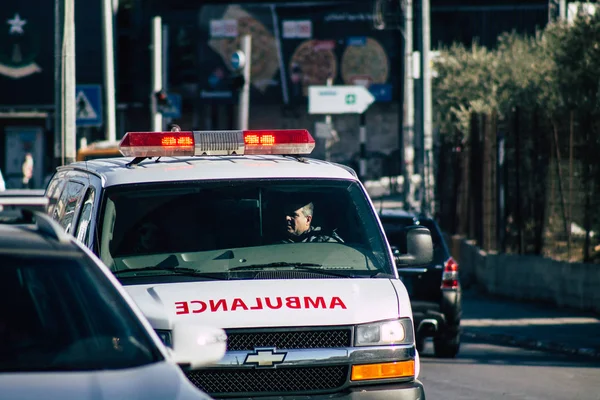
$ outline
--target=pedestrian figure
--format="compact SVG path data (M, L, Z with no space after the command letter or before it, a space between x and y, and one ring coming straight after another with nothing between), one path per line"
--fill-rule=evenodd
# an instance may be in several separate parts
M24 161L22 165L22 172L23 176L22 180L23 188L28 189L33 189L33 183L32 179L33 175L33 170L34 162L31 153L26 153Z

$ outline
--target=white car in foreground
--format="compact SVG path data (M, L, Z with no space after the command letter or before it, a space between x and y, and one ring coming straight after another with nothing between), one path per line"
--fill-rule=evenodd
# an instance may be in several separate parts
M177 325L172 333L173 351L167 348L131 299L106 266L95 256L47 216L24 210L21 215L4 218L0 228L0 366L0 400L55 399L124 399L167 399L206 400L211 398L189 382L181 368L192 368L217 361L224 355L226 339L224 330L185 323Z

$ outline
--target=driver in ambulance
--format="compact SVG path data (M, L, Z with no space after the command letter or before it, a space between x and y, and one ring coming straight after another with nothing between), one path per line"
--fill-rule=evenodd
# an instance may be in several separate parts
M334 242L343 243L342 238L337 234L335 230L327 233L322 230L321 227L316 227L311 225L313 219L314 205L312 202L305 203L301 202L292 202L287 204L284 210L285 216L285 229L286 237L281 241L285 243L314 242Z

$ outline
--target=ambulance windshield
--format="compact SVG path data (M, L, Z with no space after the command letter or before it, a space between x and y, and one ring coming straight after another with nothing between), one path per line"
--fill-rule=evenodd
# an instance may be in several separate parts
M380 274L393 274L385 239L364 192L355 182L321 179L258 180L151 184L130 187L108 188L100 223L99 246L101 259L121 278L175 276L214 279L256 279L259 273L288 273L292 270L301 277L318 275L336 277L370 277Z

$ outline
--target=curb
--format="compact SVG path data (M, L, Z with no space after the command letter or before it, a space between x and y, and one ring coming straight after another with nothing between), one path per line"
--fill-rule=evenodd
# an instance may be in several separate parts
M534 350L538 350L555 353L585 357L591 359L600 360L600 348L583 348L554 342L540 341L536 339L502 334L490 334L470 332L463 329L461 336L465 338L473 339L487 342Z

